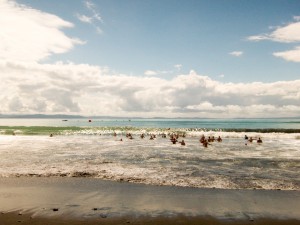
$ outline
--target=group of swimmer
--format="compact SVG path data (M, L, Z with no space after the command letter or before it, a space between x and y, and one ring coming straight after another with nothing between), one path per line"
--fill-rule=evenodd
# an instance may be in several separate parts
M171 134L170 137L170 141L174 144L176 144L177 143L180 136L179 134ZM185 146L185 141L183 140L180 142L179 143L183 146ZM185 134L182 134L181 137L185 137Z
M249 138L246 134L244 138L245 140L245 144L246 146L248 141L249 142L251 143L255 140L257 139L254 139L251 137ZM256 142L259 143L259 144L263 142L262 141L260 137L256 140L258 141Z
M199 141L203 146L207 148L210 143L215 141L220 142L222 142L222 138L219 136L215 140L215 137L214 136L210 136L206 139L207 138L203 135L202 135L199 140ZM183 137L182 138L186 137L185 134L171 133L173 134L168 134L170 137L170 141L174 144L176 144L178 142L183 146L187 145L186 144L184 140L178 141L179 137ZM254 139L245 135L244 140L245 138L245 144L246 146L248 142L251 143L255 140L258 142L256 143L262 143L262 141L260 137L258 139ZM134 139L131 133L126 133L126 137L129 139ZM156 135L154 134L150 134L150 140L154 140L156 137ZM160 135L162 138L166 138L168 136L164 133ZM144 139L145 137L146 136L142 133L140 136L140 138ZM117 135L115 131L112 135L116 137ZM50 134L50 137L53 137L53 134ZM122 137L119 141L123 141ZM15 135L15 133L12 134Z
M222 142L222 138L220 136L217 138L213 137L215 136L209 136L206 140L206 138L203 134L200 138L199 142L205 147L208 147L209 144L210 146L210 142L215 142L213 141ZM178 143L183 146L187 145L186 144L183 138L181 141L177 140L181 137L184 138L187 136L185 134L171 133L173 134L168 134L168 135L170 138L171 143L175 144ZM126 136L129 139L133 139L133 137L131 133L127 133ZM154 134L150 134L150 140L154 140L156 137L156 135ZM145 138L145 134L142 133L140 136L141 140ZM164 132L161 136L163 138L167 138L167 136ZM117 136L118 135L114 132L113 136ZM120 141L123 141L121 138Z
M213 136L209 136L207 139L203 134L198 141L206 148L213 142L217 141L218 142L222 142L222 139L219 135L217 139ZM186 137L185 134L171 133L173 134L168 134L168 135L170 138L171 143L176 144L176 143L180 143L183 146L187 145L183 139L181 141L177 140L181 137L183 138ZM257 139L253 139L252 137L247 137L249 136L245 135L245 139L246 141L251 143L252 142L255 140L257 140L257 143L262 143L262 141L260 137ZM133 137L131 133L127 133L126 136L129 139L133 139ZM154 134L150 134L150 140L154 140L156 137L156 135ZM168 136L164 133L160 135L162 138L166 138ZM141 133L140 138L144 139L145 138L145 134ZM114 132L114 136L117 136L116 132L115 134ZM122 139L119 140L122 141ZM247 145L247 143L244 144Z
M174 144L176 144L178 141L179 137L185 137L185 134L181 134L181 135L173 133L174 134L169 134L170 138L170 141ZM126 133L126 138L130 139L134 139L131 133ZM156 134L150 134L150 136L149 140L153 140L157 137ZM161 134L162 139L163 138L167 138L167 136L164 132L163 134ZM140 136L141 139L144 139L145 138L145 134L142 133ZM179 142L181 145L185 145L185 141L183 140ZM114 132L113 136L117 136L118 135ZM121 138L120 141L123 141Z
M209 142L213 142L215 141L215 137L214 136L210 137L210 135L207 140L203 134L200 138L200 143L202 143L204 147L208 147L209 143ZM222 138L220 136L216 139L218 142L222 142Z

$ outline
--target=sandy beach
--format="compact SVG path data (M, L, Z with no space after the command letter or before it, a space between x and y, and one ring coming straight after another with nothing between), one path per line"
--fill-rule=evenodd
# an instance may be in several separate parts
M86 224L300 224L300 191L267 190L236 190L206 189L164 186L155 186L122 182L107 181L91 178L59 178L22 177L18 178L0 178L0 224Z

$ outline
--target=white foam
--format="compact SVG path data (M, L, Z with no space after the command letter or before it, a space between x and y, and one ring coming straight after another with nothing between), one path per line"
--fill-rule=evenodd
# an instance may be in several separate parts
M140 131L134 132L134 139L129 141L122 132L117 133L117 137L112 136L110 132L106 135L82 135L60 136L49 137L45 136L0 136L0 176L90 176L104 179L125 181L159 185L175 185L180 186L230 188L300 189L299 184L299 179L296 168L300 168L300 140L288 138L271 134L263 134L263 144L251 143L245 145L243 140L244 134L240 134L224 132L213 133L210 131L203 134L207 135L222 136L224 142L220 143L214 142L205 149L199 142L199 137L203 132L189 134L184 139L187 146L173 145L168 138L158 137L154 140L149 140L149 135L142 139L138 136ZM229 137L224 137L225 133ZM119 141L120 137L124 141Z

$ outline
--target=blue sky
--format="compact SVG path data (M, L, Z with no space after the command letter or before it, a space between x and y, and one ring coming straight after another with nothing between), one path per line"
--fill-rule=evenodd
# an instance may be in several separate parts
M297 116L300 112L300 94L299 90L300 68L300 1L292 0L192 0L184 1L166 0L162 1L144 0L81 0L75 1L63 0L3 0L0 4L0 29L1 34L0 58L3 80L8 82L3 87L7 92L0 95L2 113L61 113L95 115L162 116L236 117L242 114L246 117ZM35 97L28 92L35 88Z
M87 42L84 46L80 46L66 54L51 57L50 61L61 60L70 60L77 63L88 63L103 66L107 66L121 73L132 74L138 76L143 76L145 71L149 70L160 71L174 71L174 65L182 65L181 72L187 72L194 70L217 79L222 75L224 81L236 82L251 81L274 81L284 79L291 80L299 78L300 63L292 63L273 56L273 52L291 49L296 45L271 41L254 42L246 39L250 36L266 33L270 33L270 27L281 26L292 22L294 16L300 15L300 1L290 1L274 0L266 1L226 0L204 1L198 0L180 1L168 0L160 1L140 0L120 1L110 0L93 2L95 10L100 15L102 22L94 19L93 24L85 23L78 20L77 15L93 16L93 12L88 9L84 1L17 1L19 2L40 10L57 15L64 19L73 23L75 27L71 29L65 29L65 33L79 38ZM235 51L244 52L239 58L228 54ZM164 77L172 77L178 73L164 73ZM101 28L102 34L97 33L96 27Z

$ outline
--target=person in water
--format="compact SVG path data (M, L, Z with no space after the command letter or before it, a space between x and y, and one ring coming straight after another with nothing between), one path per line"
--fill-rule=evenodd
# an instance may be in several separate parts
M208 142L205 138L203 142L204 143L202 143L205 148L209 147L208 146Z
M179 143L181 143L181 145L185 146L185 141L183 140Z
M261 138L258 138L257 143L262 143L262 142Z
M203 143L205 139L205 136L203 135L201 136L199 141L201 142L199 143Z
M248 140L248 136L246 134L244 138L245 142L245 145L247 145Z

